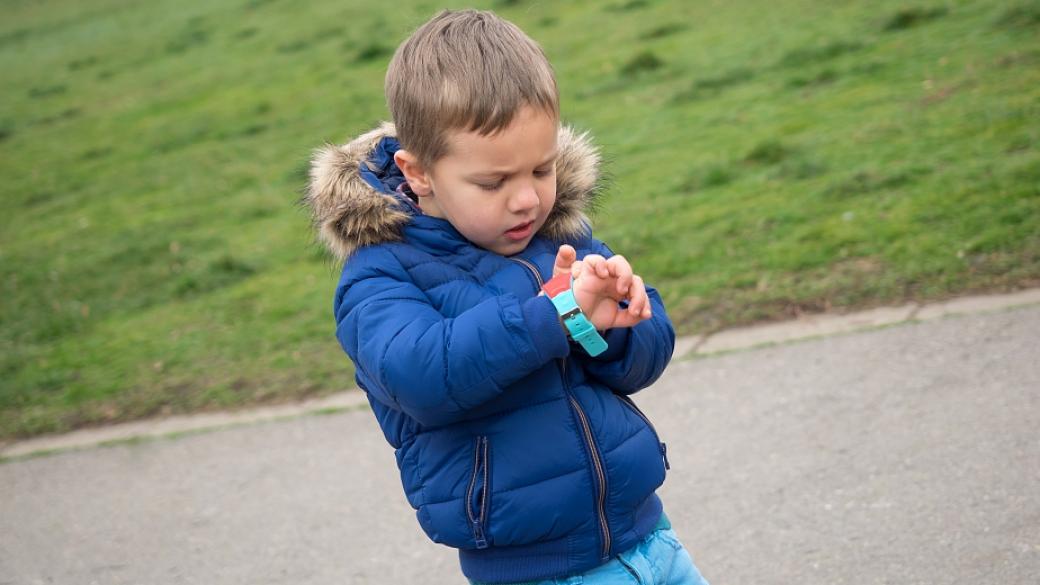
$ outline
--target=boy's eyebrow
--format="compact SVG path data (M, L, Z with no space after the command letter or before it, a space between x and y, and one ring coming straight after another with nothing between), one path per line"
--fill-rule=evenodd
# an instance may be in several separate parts
M501 176L509 176L516 172L512 169L491 169L486 171L478 172L468 176L471 178L489 178ZM545 159L536 166L536 168L542 167L551 163L556 160L559 154L558 148L556 149Z

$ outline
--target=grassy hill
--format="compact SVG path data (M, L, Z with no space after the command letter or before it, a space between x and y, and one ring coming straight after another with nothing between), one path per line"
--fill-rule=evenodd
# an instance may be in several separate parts
M351 365L332 337L331 294L339 270L313 243L306 214L294 206L304 182L309 151L326 141L341 142L385 119L381 76L394 46L438 8L434 3L291 2L282 0L35 2L7 1L0 29L0 65L4 72L0 140L0 440L137 417L288 400L340 390L352 385ZM813 312L1037 285L1040 276L1040 1L873 2L592 0L565 3L487 2L542 43L557 68L566 121L592 131L607 157L612 186L595 218L599 235L660 290L679 329L686 333Z

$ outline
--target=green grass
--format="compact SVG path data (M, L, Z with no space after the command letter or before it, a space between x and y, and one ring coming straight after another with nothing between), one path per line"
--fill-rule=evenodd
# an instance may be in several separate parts
M313 245L307 215L294 205L304 184L309 152L326 141L341 142L387 117L381 94L383 70L396 42L435 11L432 3L289 2L285 0L217 0L208 3L8 2L0 29L0 60L4 73L0 138L0 440L147 416L292 400L351 387L351 366L333 339L331 296L338 269ZM660 290L681 332L701 331L811 312L1040 285L1040 3L1035 0L825 3L805 0L718 2L618 0L547 4L521 1L482 3L511 18L542 43L558 70L565 120L593 133L608 159L612 186L596 218L597 233Z

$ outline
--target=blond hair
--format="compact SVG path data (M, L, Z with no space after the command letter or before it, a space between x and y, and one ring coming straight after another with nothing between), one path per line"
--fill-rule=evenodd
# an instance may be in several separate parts
M541 48L515 25L488 11L464 10L442 12L421 26L398 47L388 67L385 82L386 99L403 148L416 156L422 164L431 164L447 153L447 133L453 130L475 131L487 136L508 126L519 110L526 106L542 110L557 120L559 116L559 97L553 69Z

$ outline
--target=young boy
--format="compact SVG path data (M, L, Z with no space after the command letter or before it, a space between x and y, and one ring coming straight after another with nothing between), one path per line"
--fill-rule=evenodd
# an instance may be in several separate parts
M386 75L386 97L394 121L343 145L316 153L307 197L320 237L345 264L334 298L337 338L356 366L356 377L396 455L406 496L430 539L458 549L463 572L472 582L507 583L573 578L584 583L704 583L669 525L655 491L665 478L666 450L650 422L628 396L659 378L673 351L674 334L657 291L645 286L626 261L593 238L584 211L596 193L598 155L585 137L559 125L558 93L552 69L540 48L515 26L488 12L443 12L416 30L396 51Z

